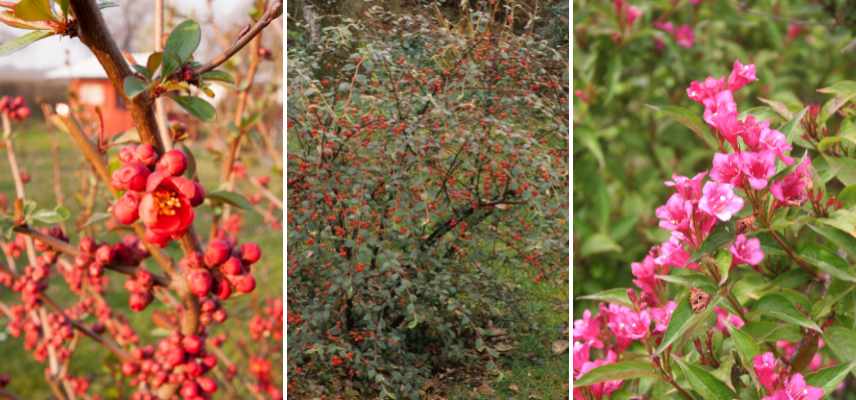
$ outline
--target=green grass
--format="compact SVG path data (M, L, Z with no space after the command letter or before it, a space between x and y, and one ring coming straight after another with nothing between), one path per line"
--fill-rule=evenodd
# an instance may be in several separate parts
M496 399L567 399L568 389L568 380L570 364L568 350L558 355L552 353L552 343L557 340L568 340L562 333L562 328L568 325L568 299L567 270L561 271L556 275L535 284L530 272L517 266L505 265L499 268L498 275L503 281L512 282L518 286L522 298L520 314L530 319L524 323L529 325L529 329L521 332L508 332L516 341L513 348L498 360L498 371L493 372L491 376L485 377L477 384L457 385L452 388L450 399L477 399L481 400ZM476 388L483 384L493 390L493 394L483 394Z
M54 204L52 142L59 140L62 183L66 206L72 211L72 218L65 223L67 227L75 226L73 221L80 211L79 191L81 175L88 168L83 158L76 150L70 139L41 124L32 124L15 128L14 145L19 164L31 175L31 181L26 187L28 198L35 200L40 208L52 208ZM265 224L262 217L254 212L246 212L240 241L255 241L262 247L263 260L252 268L258 286L252 295L231 299L226 303L230 319L225 325L211 329L212 334L226 333L228 337L245 336L248 329L245 322L254 308L262 306L264 299L282 297L282 260L283 232ZM38 399L50 396L43 379L43 365L36 362L30 354L23 349L22 339L8 336L3 328L0 332L0 373L7 373L13 378L9 389L23 398ZM112 392L108 366L116 366L109 353L86 338L81 338L70 365L70 373L76 376L99 377L90 392L101 394L106 398L126 398L128 393ZM138 332L143 343L154 343L164 331L151 324L151 313L156 310L166 311L157 300L142 313L132 313L127 306L127 292L122 286L125 280L124 276L111 274L109 287L105 295L108 302L129 319ZM219 161L200 146L191 144L201 182L209 191L215 190L219 182ZM254 160L244 159L251 175L271 175L271 191L278 195L282 193L280 174L265 166L264 160ZM5 151L0 151L0 193L5 193L10 199L14 199L14 185L9 174ZM67 290L60 276L52 278L49 294L64 306L70 306L75 299ZM209 205L197 207L196 230L205 239L210 227L212 210ZM0 286L0 301L10 304L17 295ZM102 188L96 211L106 211L108 193ZM181 254L174 243L166 250L176 260ZM239 351L227 340L226 353L233 356ZM111 233L98 235L99 239L117 240L119 236ZM73 243L77 243L77 232L68 232ZM246 194L250 190L239 182L237 188ZM272 361L278 371L281 364L278 359ZM146 262L150 269L158 270L154 263ZM4 318L0 323L0 328L6 324ZM23 257L19 262L19 269L24 261Z

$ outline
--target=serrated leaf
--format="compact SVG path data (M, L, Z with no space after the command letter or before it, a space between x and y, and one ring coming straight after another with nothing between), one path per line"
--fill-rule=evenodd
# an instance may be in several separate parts
M30 220L50 225L59 223L65 221L70 217L70 212L65 206L58 206L52 210L43 209L33 212L29 217Z
M808 227L834 244L840 249L845 250L852 257L856 258L856 238L851 235L831 226L822 226L813 224L809 224Z
M856 283L856 274L850 267L846 261L837 255L813 243L808 243L801 247L799 253L801 257L822 271L829 274L830 276L844 281Z
M202 74L201 77L203 80L210 81L217 81L226 83L231 84L235 84L234 77L233 79L232 75L224 71L216 70L212 71L209 71Z
M856 208L856 185L850 185L841 190L836 197L843 205L846 208Z
M29 21L39 21L56 20L52 10L51 5L49 0L22 0L14 6L14 12L16 17L22 20Z
M854 364L850 363L842 363L842 364L818 370L805 376L805 380L808 385L822 388L825 393L832 393L854 368Z
M0 44L0 56L8 55L21 49L37 41L53 35L54 33L50 31L34 31Z
M588 295L578 297L577 299L586 300L603 301L601 302L620 304L630 307L632 305L627 294L627 289L623 288L615 288Z
M247 210L252 209L252 206L247 199L243 196L237 193L223 190L208 193L206 197L214 202L225 203Z
M141 93L145 91L147 87L145 82L135 76L129 76L125 78L123 85L125 93L128 98L132 99Z
M761 349L759 345L752 336L743 330L735 328L729 324L728 327L730 333L735 347L740 355L741 359L745 364L743 367L752 368L752 363L755 356L761 353Z
M648 106L657 111L690 129L695 135L712 149L717 149L718 147L715 139L711 134L707 126L699 116L699 113L691 111L685 108L674 106L657 106L648 104Z
M763 315L772 317L789 323L793 323L806 328L821 332L819 326L813 321L796 309L794 305L783 295L776 293L772 293L761 298L756 305L756 310Z
M174 55L178 63L182 64L188 61L199 45L201 40L201 30L199 24L192 20L185 20L173 29L168 38L164 49L164 53Z
M779 115L783 117L786 120L790 120L793 118L793 114L789 110L785 104L781 102L761 97L757 99L766 104Z
M605 381L626 380L647 377L656 377L655 368L651 362L634 360L626 360L604 365L593 369L585 374L575 381L573 387L575 388L587 386Z
M723 382L718 379L713 375L702 367L687 363L677 357L672 358L680 367L694 391L698 393L704 400L731 400L736 397L735 393Z
M204 121L210 121L214 119L216 115L216 111L214 107L206 101L196 96L172 96L171 98L178 104L192 115Z

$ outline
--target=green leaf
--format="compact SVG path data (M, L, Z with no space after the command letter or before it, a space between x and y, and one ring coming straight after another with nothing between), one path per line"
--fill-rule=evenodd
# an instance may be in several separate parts
M52 10L51 5L49 0L22 0L14 6L14 13L17 18L27 21L41 21L56 20Z
M789 143L795 143L796 140L803 140L797 136L801 129L797 129L801 120L808 110L808 107L804 107L797 115L786 124L782 127L781 131L786 137Z
M735 328L729 324L728 326L734 345L738 352L745 367L752 368L752 363L755 356L762 353L760 346L753 337L743 330Z
M813 243L807 243L801 247L799 252L800 256L813 265L817 267L822 271L827 273L833 277L844 281L856 283L856 275L845 260L832 252Z
M224 71L215 70L213 71L209 71L202 74L201 78L206 81L216 81L223 82L231 84L235 84L234 77L233 79L232 75Z
M691 111L685 108L674 106L657 106L648 104L649 107L676 121L688 128L698 137L712 149L717 149L718 147L715 139L712 135L704 121L699 117L700 113Z
M703 368L695 365L686 363L678 357L672 358L680 367L694 391L696 391L704 400L731 400L736 397L735 393L723 382L716 378L709 372Z
M70 211L63 206L58 206L52 210L43 209L37 210L28 217L33 221L35 221L50 225L59 223L67 220L70 216Z
M734 239L736 235L735 219L732 219L727 222L719 223L696 251L692 255L689 262L694 262L701 258L702 255L706 254L710 254L717 250Z
M856 258L856 237L855 237L836 228L812 224L809 224L808 227L834 244L840 249L847 251L850 256Z
M57 0L58 5L59 4L62 14L62 15L67 17L69 14L68 9L69 11L69 0Z
M0 44L0 56L5 56L17 51L37 41L53 35L54 33L51 31L40 30L31 32L19 37L10 40Z
M856 208L856 185L850 185L841 190L836 197L844 206L846 208Z
M696 326L707 317L719 297L713 296L709 305L704 311L697 313L693 313L688 300L688 296L683 295L672 315L669 325L659 346L656 350L656 354L660 354L668 347L679 339L687 337L690 330Z
M656 377L655 369L652 363L647 361L627 360L601 366L591 370L574 382L574 388L582 387L606 381L619 380L626 380L645 377Z
M216 111L214 107L206 101L196 96L172 96L171 98L184 109L194 116L204 121L212 121L216 115Z
M831 168L837 169L836 178L846 186L852 185L856 185L856 159L839 157L825 157Z
M723 250L718 253L715 259L718 270L720 277L719 285L722 286L728 279L733 257L730 251Z
M125 78L123 85L125 93L128 98L132 99L141 93L145 91L147 87L145 82L135 76L129 76Z
M820 123L824 122L856 95L856 82L852 81L840 81L827 88L818 89L817 92L828 94L833 94L836 96L824 104L819 115L818 119Z
M206 197L210 200L217 203L226 203L247 210L252 209L252 206L246 198L240 194L233 192L222 190L208 193Z
M833 325L826 330L823 335L825 342L835 354L839 361L850 363L856 361L856 331L840 325Z
M627 294L627 289L623 288L615 288L606 290L593 294L577 297L581 300L591 300L624 305L628 307L632 305Z
M199 24L192 20L186 20L174 28L168 38L164 49L164 53L174 55L178 63L182 64L190 60L194 51L198 48L201 38L201 30Z
M197 163L194 156L189 147L182 143L181 145L182 150L186 157L187 161L187 165L184 176L192 180L196 176L197 170Z
M87 227L98 223L106 220L110 218L111 214L102 212L97 212L92 214L88 220L84 223L82 227Z
M821 369L815 372L806 375L805 380L808 385L822 388L826 394L832 393L837 386L844 380L856 364L850 363L843 363L832 367Z
M767 295L760 299L756 305L756 309L760 314L772 317L789 323L793 323L806 328L821 332L818 325L800 312L795 307L787 298L780 294L776 293L772 293Z
M152 74L159 68L163 61L163 52L155 52L150 55L147 60L146 65L146 69Z
M761 97L757 99L766 104L779 115L783 117L785 120L789 120L793 118L793 115L784 103L777 101L768 99Z
M108 8L117 7L120 5L119 4L113 1L102 1L98 2L97 7L102 10Z
M605 234L599 233L595 233L590 236L583 244L580 249L581 257L587 257L591 255L607 252L614 252L621 251L621 247L613 241L610 237Z

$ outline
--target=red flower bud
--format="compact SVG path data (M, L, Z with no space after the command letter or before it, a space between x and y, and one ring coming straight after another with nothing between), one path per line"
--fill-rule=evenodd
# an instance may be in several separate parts
M218 240L212 240L208 245L204 255L204 263L209 267L214 267L220 265L228 259L231 253L231 246L226 241Z
M136 156L136 147L132 145L128 145L130 146L125 146L121 148L119 152L118 157L123 164L133 163L137 161Z
M190 399L199 395L199 391L200 391L199 387L195 382L191 381L185 381L180 391L181 396L185 399Z
M224 279L217 282L215 289L216 294L219 299L224 300L228 299L231 295L232 289L229 282ZM214 319L217 320L216 315L217 311L221 311L223 309L219 309L214 312Z
M216 382L211 377L203 376L198 378L195 380L204 393L212 393L216 392L218 388Z
M129 297L129 307L134 311L138 312L144 310L151 301L151 295L146 292L138 292L132 293Z
M20 107L24 105L25 104L24 100L22 96L18 96L14 98L14 99L11 103L10 108L15 109Z
M156 151L152 145L145 143L136 147L134 153L136 160L143 164L147 166L151 166L157 161L158 155Z
M31 113L30 109L26 107L21 107L23 108L18 108L13 118L18 120L20 121L24 120L29 117Z
M204 344L203 340L199 337L194 335L183 337L181 341L181 345L186 352L192 355L198 354L202 349ZM208 271L201 271L204 272Z
M190 272L188 279L191 292L199 297L204 297L210 292L212 285L212 278L208 270L202 269L197 269Z
M243 243L240 248L241 254L241 258L247 265L251 265L257 263L261 257L261 251L259 246L255 243Z
M95 242L93 238L87 236L81 239L79 243L79 248L81 252L89 254L94 253L96 246Z
M123 375L127 376L131 376L135 374L139 371L139 367L136 363L130 362L126 362L122 364L122 371Z
M160 247L165 247L170 238L170 235L164 233L159 231L158 232L148 229L145 232L144 240L149 243L156 245Z
M255 288L256 283L254 278L251 274L247 274L242 276L237 277L234 281L235 286L235 290L239 292L244 294L252 292Z
M133 162L128 164L113 172L111 179L111 183L114 188L122 190L144 191L146 188L146 182L151 172L143 163Z
M95 259L103 265L112 264L115 253L110 245L101 245L97 250L95 254Z
M244 271L243 265L240 259L234 257L230 257L226 261L221 267L222 272L227 275L241 275Z
M163 171L173 176L178 176L183 174L187 165L187 160L185 155L182 151L174 149L167 152L163 155L157 163L156 168L157 171Z

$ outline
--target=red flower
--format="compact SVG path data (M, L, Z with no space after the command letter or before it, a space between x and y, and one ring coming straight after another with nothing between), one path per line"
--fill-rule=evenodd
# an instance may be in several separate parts
M164 244L170 238L176 237L184 233L192 223L194 214L190 200L179 189L172 177L166 176L159 173L154 173L149 178L145 193L140 203L139 211L140 217L147 230L147 239L157 244Z

